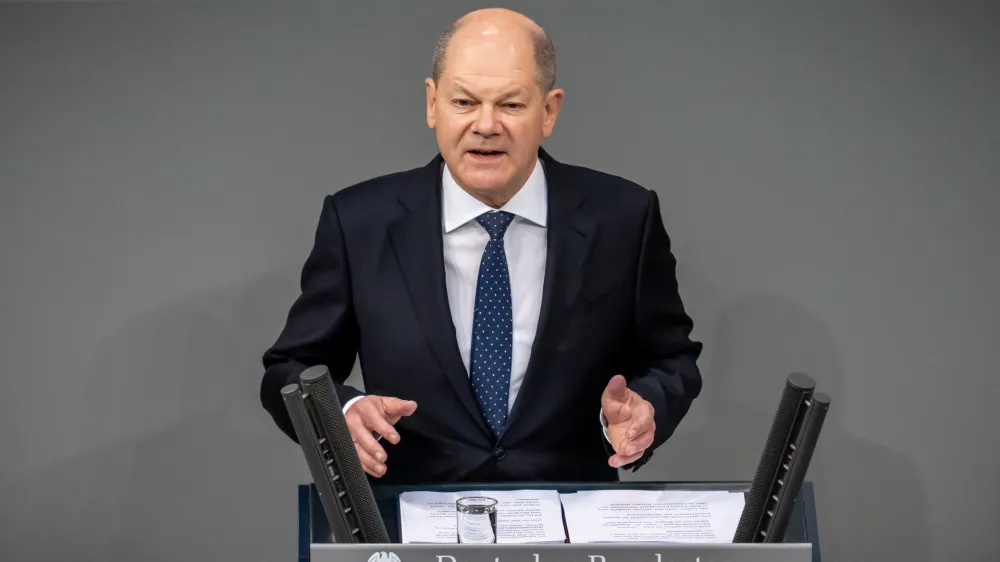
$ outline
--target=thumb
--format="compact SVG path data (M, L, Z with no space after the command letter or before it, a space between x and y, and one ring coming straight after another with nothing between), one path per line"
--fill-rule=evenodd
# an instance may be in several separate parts
M382 404L385 414L391 418L395 418L412 415L417 406L416 402L409 400L403 400L393 397L382 397Z
M619 405L627 401L627 388L625 378L620 374L612 377L606 387L602 397L602 406L606 407Z
M602 408L605 416L609 423L617 423L628 417L628 412L626 408L628 397L628 391L625 378L621 375L615 375L608 383L602 396Z

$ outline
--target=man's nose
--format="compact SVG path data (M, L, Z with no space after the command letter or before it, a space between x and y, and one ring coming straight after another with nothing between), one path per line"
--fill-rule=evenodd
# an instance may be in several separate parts
M501 123L496 117L493 107L487 104L482 104L478 112L476 119L473 125L473 132L485 136L493 136L501 133Z

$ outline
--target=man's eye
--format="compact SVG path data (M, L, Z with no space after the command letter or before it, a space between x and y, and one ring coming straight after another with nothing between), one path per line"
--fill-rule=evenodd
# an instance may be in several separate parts
M455 99L453 103L460 106L466 106L471 105L472 102L468 100L464 99Z

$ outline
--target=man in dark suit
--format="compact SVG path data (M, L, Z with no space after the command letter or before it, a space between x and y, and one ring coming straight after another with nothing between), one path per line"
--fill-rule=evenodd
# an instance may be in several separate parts
M637 470L676 429L703 385L696 363L702 345L688 338L693 326L679 295L673 257L655 193L621 178L559 162L539 146L552 131L565 93L555 87L555 53L544 31L528 18L505 9L476 11L460 19L441 37L427 88L427 122L436 133L440 153L424 167L372 179L325 198L313 247L302 271L301 292L276 343L265 353L261 401L283 432L296 438L279 393L309 365L328 365L366 473L387 483L431 483L466 481L613 481L619 468ZM366 394L342 384L360 356Z

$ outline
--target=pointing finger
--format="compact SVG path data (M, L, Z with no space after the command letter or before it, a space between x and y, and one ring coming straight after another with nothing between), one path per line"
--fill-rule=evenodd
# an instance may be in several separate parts
M392 397L382 397L382 407L386 415L391 421L391 423L395 423L400 417L412 415L416 409L417 405L416 402L409 400L402 400Z

